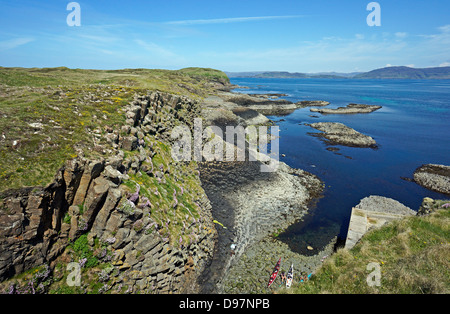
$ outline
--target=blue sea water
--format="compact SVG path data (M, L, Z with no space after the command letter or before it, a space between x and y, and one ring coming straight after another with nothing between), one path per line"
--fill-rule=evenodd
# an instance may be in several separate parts
M414 183L401 179L401 177L412 178L414 170L423 164L433 163L450 165L450 80L366 80L344 79L276 79L232 78L231 83L251 88L234 90L243 93L280 93L289 95L281 98L295 102L305 100L324 100L331 103L327 108L335 108L353 103L358 103L383 106L381 110L368 114L342 115L326 115L310 112L310 108L299 109L291 114L281 117L269 117L280 125L280 154L286 155L282 160L292 167L303 169L317 175L326 185L323 198L319 200L316 206L304 220L295 224L278 237L289 244L292 250L306 254L313 253L328 243L335 235L344 240L347 232L351 210L362 198L372 195L378 195L392 198L415 210L418 209L424 197L446 199L450 197L426 189ZM338 152L326 150L328 146L318 138L308 134L318 132L303 123L340 122L364 134L372 136L378 143L378 149L337 146ZM306 251L307 244L316 249L312 252Z

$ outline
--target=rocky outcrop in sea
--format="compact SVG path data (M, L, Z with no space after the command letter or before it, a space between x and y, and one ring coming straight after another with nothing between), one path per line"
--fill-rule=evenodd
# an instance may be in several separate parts
M322 132L318 134L313 132L312 135L318 136L324 139L325 142L332 145L341 145L353 147L368 147L375 148L377 144L375 140L371 137L363 134L341 123L323 122L319 122L321 123L305 124Z
M445 194L450 195L450 166L432 164L422 165L422 166L415 170L414 175L414 181L418 184L428 189L441 193Z
M359 104L352 104L354 103L350 104L345 107L340 107L336 109L322 108L311 108L310 111L313 112L317 112L323 114L354 114L369 113L373 112L382 108L382 106L373 105Z

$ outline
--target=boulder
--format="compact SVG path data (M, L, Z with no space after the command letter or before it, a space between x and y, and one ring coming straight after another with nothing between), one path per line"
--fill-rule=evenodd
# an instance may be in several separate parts
M104 176L109 180L114 183L118 185L121 183L122 179L122 173L111 166L106 166L104 173Z
M122 142L122 147L123 149L128 151L132 151L136 149L138 145L138 138L134 136L128 136L124 138Z

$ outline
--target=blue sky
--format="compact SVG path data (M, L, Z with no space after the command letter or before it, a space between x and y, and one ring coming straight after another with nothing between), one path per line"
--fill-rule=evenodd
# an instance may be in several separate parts
M220 0L177 0L121 1L111 0L77 1L81 8L81 27L71 27L66 24L68 0L27 1L23 0L0 0L0 66L41 67L66 66L72 68L110 69L133 68L154 68L177 69L190 66L210 67L228 71L350 72L357 71L366 71L390 65L405 65L417 67L425 67L450 65L450 0L377 0L381 7L381 26L368 27L366 20L369 13L366 8L371 0L276 0Z

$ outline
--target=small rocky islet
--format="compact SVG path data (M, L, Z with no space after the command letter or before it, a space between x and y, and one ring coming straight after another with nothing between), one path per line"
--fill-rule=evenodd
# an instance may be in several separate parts
M325 122L318 122L320 123L305 124L309 126L322 132L318 134L313 132L313 134L322 138L329 144L334 145L340 145L354 147L365 147L376 148L377 144L375 140L371 137L363 134L341 123Z
M325 108L311 108L310 111L313 112L317 112L323 114L358 114L369 113L373 112L382 108L382 106L375 105L357 104L352 103L344 107L340 107L335 109Z
M450 166L433 164L426 164L416 169L414 173L414 182L430 190L448 195L450 195Z

